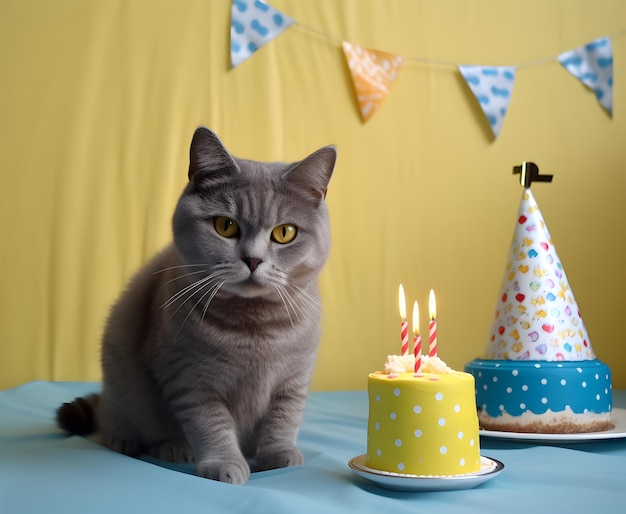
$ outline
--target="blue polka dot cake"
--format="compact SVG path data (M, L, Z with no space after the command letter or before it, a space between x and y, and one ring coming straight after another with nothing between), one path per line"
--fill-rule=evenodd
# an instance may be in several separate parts
M465 371L473 375L476 382L476 401L480 426L488 430L529 433L579 433L603 431L612 428L612 383L610 368L596 358L576 302L544 221L528 187L523 195L489 340L484 357L466 364Z
M474 378L470 374L453 370L437 357L422 356L422 372L414 373L414 359L412 355L400 356L389 356L384 370L369 374L368 381L369 413L366 463L369 468L392 473L426 476L451 476L477 472L481 469L478 427L474 395Z
M480 426L485 429L499 431L531 433L577 433L602 431L614 428L611 420L612 398L611 375L609 367L596 359L578 362L525 361L476 359L464 368L476 378L476 399Z

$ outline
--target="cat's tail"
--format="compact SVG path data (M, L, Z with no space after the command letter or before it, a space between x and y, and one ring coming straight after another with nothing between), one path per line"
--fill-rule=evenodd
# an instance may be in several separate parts
M83 436L91 434L97 430L97 426L95 410L100 400L100 394L91 394L84 397L79 397L70 402L62 404L56 411L56 420L59 427L70 434Z

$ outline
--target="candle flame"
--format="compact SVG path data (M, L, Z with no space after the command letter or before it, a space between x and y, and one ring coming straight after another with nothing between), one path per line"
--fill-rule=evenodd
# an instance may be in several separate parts
M435 297L433 289L431 289L429 293L429 316L431 320L435 320L436 316L436 304Z
M401 318L404 322L406 319L406 302L404 290L402 284L400 284L399 289L399 310Z
M413 331L416 336L419 335L419 310L418 303L419 302L415 301L413 307L412 323L412 327Z

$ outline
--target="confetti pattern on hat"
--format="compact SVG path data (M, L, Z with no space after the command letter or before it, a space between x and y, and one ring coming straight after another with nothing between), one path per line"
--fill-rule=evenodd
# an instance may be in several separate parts
M475 96L489 123L495 138L497 138L501 130L508 107L511 99L515 77L516 68L512 66L493 67L460 65L459 70L468 86Z
M524 191L516 222L514 234L496 307L495 317L485 355L486 359L519 360L568 361L590 360L595 358L588 335L561 262L554 246L547 227L531 191L527 187Z
M233 0L231 10L231 63L233 68L240 64L260 48L278 36L295 22L292 18L273 7L259 0Z
M593 91L601 105L612 115L613 101L613 56L611 40L608 36L594 41L577 49L565 52L558 56L558 60L570 73Z
M389 93L403 66L404 62L402 57L394 54L364 48L347 42L343 42L343 49L353 80L363 122L367 122L380 106Z

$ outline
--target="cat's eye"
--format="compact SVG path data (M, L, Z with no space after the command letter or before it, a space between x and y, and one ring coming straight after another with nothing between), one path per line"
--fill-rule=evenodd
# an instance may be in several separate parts
M276 227L272 230L272 240L273 240L281 244L285 244L293 241L297 234L297 230L295 226L291 224L283 224Z
M214 218L214 227L217 232L223 237L230 238L238 236L240 231L238 223L234 220L225 216L218 216Z

